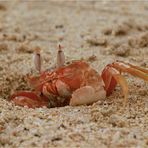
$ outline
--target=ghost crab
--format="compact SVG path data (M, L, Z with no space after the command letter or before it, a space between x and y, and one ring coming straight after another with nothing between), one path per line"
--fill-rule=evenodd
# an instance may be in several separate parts
M60 45L59 44L59 48L57 56L57 64L55 68L45 71L41 71L41 57L39 48L35 49L34 60L35 69L39 72L39 76L35 76L29 75L27 77L29 84L33 87L34 91L20 91L13 94L10 98L16 105L23 106L27 106L31 108L42 107L44 106L49 107L55 107L69 105L75 106L76 105L91 104L110 95L118 83L122 88L124 96L124 105L128 104L127 103L128 93L128 87L127 83L125 79L121 74L121 72L126 72L143 79L143 80L148 81L148 70L135 66L131 64L120 61L117 61L107 65L102 72L101 76L87 63L83 61L75 61L68 65L64 66L65 59L64 54Z

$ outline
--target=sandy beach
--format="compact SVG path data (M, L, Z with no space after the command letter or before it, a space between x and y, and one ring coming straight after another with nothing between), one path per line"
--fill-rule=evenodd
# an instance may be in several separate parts
M24 107L15 106L12 102L8 101L11 94L17 90L30 90L25 78L26 75L34 70L34 66L32 60L34 49L37 46L41 48L43 69L47 69L51 67L55 64L56 60L57 47L58 43L64 46L64 51L67 63L73 60L78 60L82 59L89 63L99 74L106 65L116 60L120 60L131 63L144 68L148 68L148 1L121 1L109 0L89 1L75 0L71 1L65 0L33 1L13 0L15 1L0 2L0 147L4 148L13 147L74 147L119 148L144 148L148 147L148 84L142 80L125 73L123 74L129 85L128 107L123 108L124 98L120 86L118 85L112 95L91 105L78 106L74 107L70 106L51 108L41 108L31 109Z

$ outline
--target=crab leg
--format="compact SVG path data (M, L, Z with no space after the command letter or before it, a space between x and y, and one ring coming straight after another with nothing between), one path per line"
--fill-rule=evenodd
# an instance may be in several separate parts
M129 73L134 76L136 76L143 79L143 80L148 81L148 71L145 69L143 69L139 67L129 64L127 64L123 62L117 62L119 61L115 62L112 64L108 66L113 67L121 72L125 72Z
M128 89L128 85L126 80L125 79L121 74L120 76L120 72L115 69L115 68L108 66L103 70L102 75L102 77L104 81L105 85L105 88L107 95L110 95L114 89L116 87L117 83L121 86L123 92L124 98L125 102L124 100L124 107L127 103Z
M126 65L128 65L133 68L141 71L147 74L148 74L148 70L137 66L133 65L132 64L121 61L116 61L122 63Z
M65 56L63 50L62 52L62 47L59 43L59 49L57 55L57 68L63 67L65 62Z
M14 102L16 104L14 105L23 106L28 106L30 108L34 108L39 107L48 106L48 102L49 102L47 98L44 96L40 96L35 93L36 92L24 91L19 91L21 92L17 92L10 97L10 100Z
M143 69L137 66L135 66L131 64L126 63L118 61L116 62L115 62L106 66L102 73L102 75L101 75L104 81L105 85L105 89L107 93L107 95L110 95L116 86L118 82L122 88L125 100L124 103L125 106L127 102L128 90L128 86L126 81L124 77L119 73L124 72L125 72L129 73L134 76L136 76L143 79L143 80L148 81L148 71L145 69Z
M109 71L112 76L121 87L123 92L124 98L124 107L127 103L128 97L128 85L126 79L121 75L120 74L117 70L111 67L111 69L109 66Z

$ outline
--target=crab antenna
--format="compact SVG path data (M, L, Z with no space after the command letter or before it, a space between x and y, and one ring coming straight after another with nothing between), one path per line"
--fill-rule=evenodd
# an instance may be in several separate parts
M63 66L64 66L65 60L65 56L63 51L62 50L63 47L59 44L58 47L57 60L57 68L59 68Z
M40 53L41 49L38 47L36 47L34 52L33 59L34 65L36 70L40 73L41 71L41 57Z

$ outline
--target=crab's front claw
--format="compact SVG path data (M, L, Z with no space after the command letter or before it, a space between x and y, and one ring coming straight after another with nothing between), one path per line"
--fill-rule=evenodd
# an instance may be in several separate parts
M26 106L30 108L36 108L46 106L47 108L48 104L48 99L44 96L40 96L35 93L36 92L24 91L19 91L21 92L17 92L10 97L10 100L14 102L15 104L16 105L25 107L23 106Z
M98 101L98 100L103 99L106 97L106 93L104 89L103 88L102 86L100 89L96 89L96 90L91 86L84 86L80 88L73 92L72 97L70 100L70 104L71 106L84 105L88 105Z

